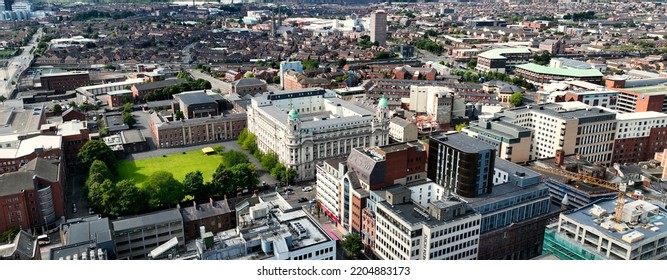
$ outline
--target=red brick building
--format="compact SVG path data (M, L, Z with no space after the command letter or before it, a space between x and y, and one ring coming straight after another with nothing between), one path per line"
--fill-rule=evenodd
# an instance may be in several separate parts
M76 163L76 159L78 152L90 138L89 132L86 121L73 120L56 125L52 124L43 125L41 131L42 134L47 135L58 135L62 137L63 154L67 165L72 165Z
M0 151L0 174L17 171L23 165L36 158L60 159L62 155L62 137L57 135L40 135L28 138L24 136L13 135L0 136L0 144L3 148Z
M185 236L186 242L200 238L200 227L205 227L205 231L215 234L227 230L231 229L236 227L235 214L234 209L231 209L226 199L218 201L214 201L211 198L208 203L199 203L193 202L193 206L179 209L183 217Z
M617 131L613 146L612 162L617 163L634 163L653 159L656 152L661 152L667 148L667 114L656 112L634 112L636 113L617 114Z
M413 67L405 65L407 66L396 67L393 71L394 79L398 79L405 80L403 79L418 80L428 80L430 81L435 80L437 72L434 68L429 68Z
M79 87L86 86L90 83L90 77L88 71L71 71L73 72L56 73L48 74L44 74L40 76L40 82L43 89L48 90L53 90L57 93L63 93L69 90L73 90Z
M0 175L0 233L14 227L20 227L24 229L30 229L53 224L56 220L65 215L64 194L63 188L65 176L61 165L42 158L36 158L27 163L17 171Z

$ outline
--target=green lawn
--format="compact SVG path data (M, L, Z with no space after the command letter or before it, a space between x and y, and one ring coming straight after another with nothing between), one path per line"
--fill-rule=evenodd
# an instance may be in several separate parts
M198 170L201 171L206 182L210 181L213 173L221 162L221 156L217 154L213 154L207 155L198 150L189 152L185 154L176 154L145 159L141 160L131 161L124 160L119 163L118 169L120 180L125 179L132 179L137 185L141 185L153 172L161 170L171 172L174 176L174 178L182 182L187 173Z

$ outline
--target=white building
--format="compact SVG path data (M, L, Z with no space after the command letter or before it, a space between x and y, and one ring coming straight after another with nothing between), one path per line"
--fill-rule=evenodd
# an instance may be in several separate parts
M575 251L580 255L586 255L590 259L621 260L658 260L667 258L667 232L664 227L664 220L667 216L667 212L655 205L643 200L634 201L628 198L623 198L625 202L622 207L622 212L620 216L620 222L616 220L615 213L619 207L617 199L610 199L602 200L574 211L560 214L555 234L555 241L565 248Z
M203 233L201 238L196 241L198 257L205 260L336 260L336 241L320 226L318 222L303 209L285 209L281 207L277 207L270 201L255 201L255 205L250 206L251 199L240 203L244 211L238 215L238 228L221 232L216 235L209 233Z
M433 117L441 124L446 124L451 122L451 118L454 100L454 95L452 94L452 90L447 87L431 86L418 86L412 85L410 88L410 110L419 113L426 114Z
M618 122L615 140L622 139L646 137L650 136L651 129L661 127L667 127L667 114L660 112L647 111L649 112L640 112L617 114L616 118Z
M385 190L386 200L377 203L377 212L374 251L381 259L390 260L472 260L477 259L480 229L480 221L481 215L456 198L446 198L442 200L433 201L425 205L420 205L410 199L414 191L404 187L393 187Z
M12 11L16 12L18 11L22 11L31 12L33 9L32 4L26 1L20 1L12 4Z
M362 108L347 101L336 98L333 91L316 88L309 88L296 90L275 92L259 94L252 98L251 104L248 108L248 130L256 135L258 149L265 153L272 151L278 155L279 161L289 168L296 169L296 180L310 180L315 178L315 171L316 165L325 159L348 154L355 147L380 146L388 144L389 119L388 101L382 97L375 113Z
M406 142L413 141L418 139L418 129L416 124L414 123L399 117L394 117L390 120L389 129L389 135L392 140L396 142Z
M340 209L343 208L341 196L342 190L341 183L347 169L345 163L345 158L342 157L325 160L321 166L317 164L317 192L316 197L318 202L323 206L325 211L328 211L327 215L333 219L338 223L341 221L342 214Z
M524 107L501 112L502 120L533 130L533 142L530 160L555 157L557 150L562 149L565 154L580 154L584 160L595 162L610 163L616 130L616 113L608 111L599 107L591 107L580 102L563 102Z

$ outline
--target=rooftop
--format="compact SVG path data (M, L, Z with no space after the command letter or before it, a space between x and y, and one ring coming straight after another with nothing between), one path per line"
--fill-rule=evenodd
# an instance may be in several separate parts
M179 78L181 79L168 79L160 81L148 83L143 83L134 85L135 88L139 91L148 91L166 87L169 86L187 82L187 80L183 78Z
M616 117L617 120L639 120L644 119L663 118L667 118L667 114L660 112L649 111L645 112L634 112L621 114L617 114Z
M131 95L132 93L132 91L130 90L123 89L121 90L117 90L108 92L107 95L111 96L118 95Z
M626 196L623 212L634 210L633 215L640 215L639 220L636 224L627 222L625 213L619 226L615 226L617 223L611 220L615 213L617 199L602 199L578 209L566 213L560 214L570 218L581 224L582 224L622 243L635 243L629 242L624 237L628 235L639 235L634 233L636 232L643 235L643 239L650 240L658 236L667 236L664 225L666 221L667 211L646 201L640 200L635 200ZM596 215L596 213L603 213L606 212L606 215Z
M60 76L79 75L87 75L90 73L87 71L69 71L71 72L66 72L48 73L42 73L40 77L55 77Z
M114 232L118 232L131 229L143 227L145 226L159 224L177 221L182 222L182 217L179 210L174 208L175 209L171 209L152 213L133 217L125 218L112 221L113 227Z
M226 214L231 212L230 208L226 200L220 200L218 201L211 201L211 203L206 203L196 204L196 211L194 204L193 206L181 208L180 211L183 217L184 222L194 221L207 218L221 215Z
M504 54L531 54L531 51L527 48L495 48L497 49L492 49L481 53L477 55L480 57L491 59L500 59L505 58Z
M185 104L187 105L191 105L211 103L215 103L215 100L206 93L206 90L202 90L200 91L196 91L184 92L179 94L175 94L174 97L180 100Z
M647 86L628 88L622 89L619 89L620 91L637 93L637 94L650 96L663 95L667 95L667 84L661 84L657 85Z
M558 76L573 77L603 77L603 74L599 70L595 69L574 69L556 68L545 66L540 65L532 63L528 63L515 66L518 69L523 69L532 72L548 75Z
M466 153L477 153L481 151L489 150L493 150L496 148L489 144L482 141L466 135L455 132L430 137L434 140L438 142L443 143L454 148L462 151Z
M121 132L121 136L122 138L123 144L133 143L137 143L146 142L146 138L142 134L141 130L137 129L132 129L134 130L126 130Z
M0 196L16 194L23 192L25 190L34 190L38 187L33 180L34 177L41 178L49 182L57 182L60 176L58 165L51 162L49 160L38 157L32 160L15 172L0 174Z

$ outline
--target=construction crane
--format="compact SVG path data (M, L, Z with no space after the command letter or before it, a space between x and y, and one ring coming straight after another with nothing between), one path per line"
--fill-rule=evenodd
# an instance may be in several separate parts
M623 209L625 202L626 190L625 186L614 183L598 178L557 168L549 167L536 166L532 166L533 169L566 177L567 178L585 183L596 186L605 188L614 191L618 193L617 203L616 203L614 219L617 223L621 223Z

